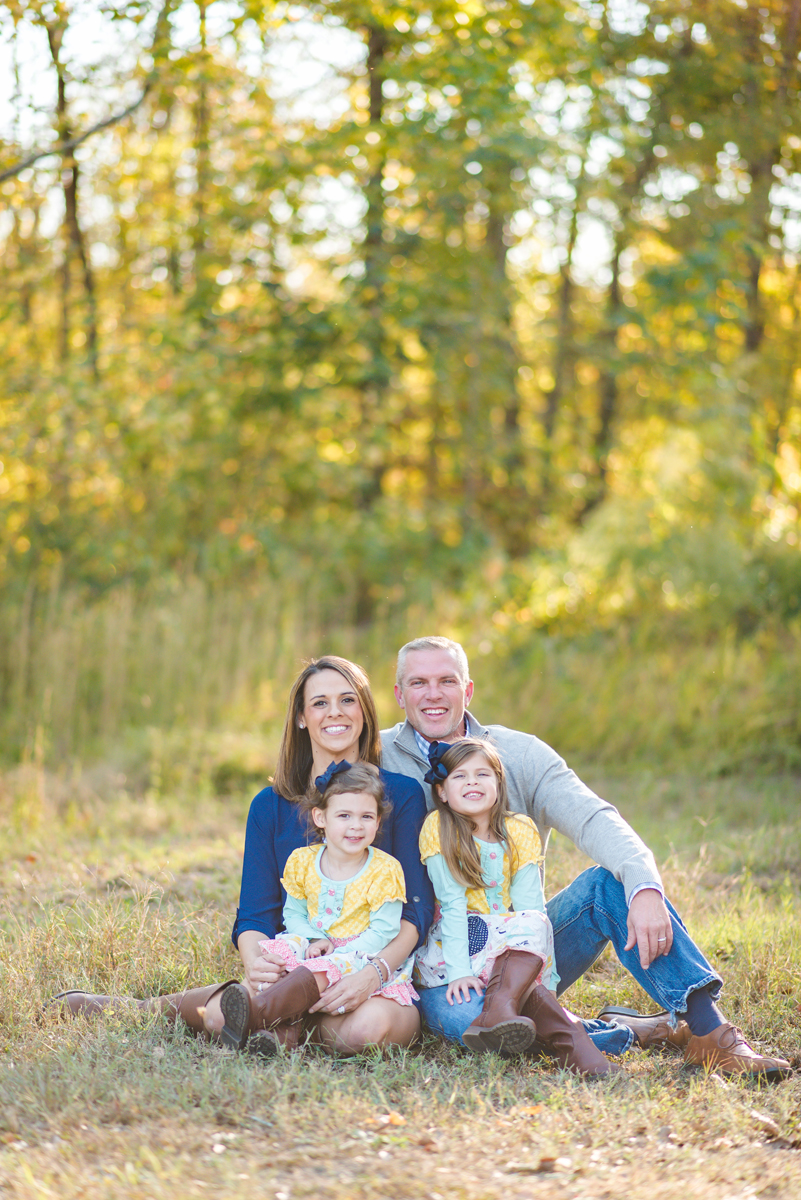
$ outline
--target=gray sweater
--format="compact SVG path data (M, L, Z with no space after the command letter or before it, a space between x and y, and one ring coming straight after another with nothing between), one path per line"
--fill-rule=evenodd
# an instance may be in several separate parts
M649 849L613 806L593 793L549 746L534 736L498 725L482 727L471 713L471 725L480 738L488 739L498 751L505 767L510 806L513 810L529 814L537 825L545 852L551 828L562 833L593 861L609 870L623 884L628 901L635 889L645 884L662 886L655 860ZM422 756L411 725L406 721L381 732L383 769L414 778L422 784L429 809L433 807L430 788L422 779L430 764Z

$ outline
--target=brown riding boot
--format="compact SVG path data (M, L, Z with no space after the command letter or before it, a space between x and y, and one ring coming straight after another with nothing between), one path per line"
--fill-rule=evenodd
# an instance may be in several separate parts
M585 1077L591 1078L620 1073L622 1068L611 1061L595 1047L581 1022L561 1006L551 992L540 985L535 987L523 1007L523 1012L535 1023L537 1044L564 1069Z
M81 991L69 991L58 995L46 1004L45 1009L62 1000L59 1011L74 1016L95 1016L110 1008L122 1010L131 1005L144 1012L165 1012L169 1024L174 1024L179 1016L189 1028L198 1033L207 1033L200 1010L205 1007L213 997L237 981L228 981L222 984L214 984L174 994L140 1000L128 997L93 994Z
M245 1048L248 1054L264 1059L272 1058L279 1054L282 1050L289 1053L295 1052L301 1048L301 1040L304 1034L304 1023L302 1017L295 1021L283 1021L271 1030L257 1030L250 1033Z
M221 1034L222 1044L237 1050L243 1049L250 1033L262 1030L271 1030L288 1022L293 1023L299 1020L319 998L320 990L314 974L305 967L299 966L252 998L244 985L236 984L226 989L221 999L221 1008L226 1022Z
M543 959L526 951L508 950L496 959L485 992L482 1012L462 1034L463 1043L473 1052L495 1051L507 1054L520 1053L530 1048L536 1037L535 1025L527 1015L521 1015L525 1003L543 967Z

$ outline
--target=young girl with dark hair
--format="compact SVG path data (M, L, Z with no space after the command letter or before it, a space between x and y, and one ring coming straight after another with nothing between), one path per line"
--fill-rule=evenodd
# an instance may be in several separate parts
M261 953L280 956L288 973L274 983L259 985L258 992L267 992L259 1007L262 1031L252 1033L248 1050L268 1056L276 1052L278 1042L286 1042L287 1026L297 1024L330 985L370 964L376 975L373 994L409 1007L418 997L411 983L413 956L393 971L381 954L400 932L405 890L403 870L395 858L372 846L380 824L389 811L378 770L368 762L352 765L345 760L332 764L315 781L315 792L302 802L315 841L290 853L281 882L287 894L283 909L284 932L260 942ZM252 1021L250 992L242 984L227 988L220 999L225 1022L221 1035L222 1043L241 1050L247 1040Z

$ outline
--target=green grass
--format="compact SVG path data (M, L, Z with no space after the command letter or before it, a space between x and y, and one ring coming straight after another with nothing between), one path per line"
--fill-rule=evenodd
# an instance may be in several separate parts
M479 719L532 731L567 754L614 771L626 764L707 778L746 771L798 771L801 766L801 627L764 624L745 638L730 627L695 626L689 617L662 613L610 632L585 627L560 634L509 618L499 627L493 593L457 596L435 591L432 601L380 612L371 625L357 628L324 616L316 589L299 580L282 588L269 582L238 588L192 581L142 595L125 586L91 602L65 589L0 605L0 741L5 762L69 775L89 764L108 763L107 792L120 775L135 789L173 792L189 782L212 793L244 791L249 780L260 777L277 749L289 685L305 657L336 652L364 664L370 674L383 723L393 723L400 715L392 694L395 652L402 643L422 633L441 632L466 644L476 685L473 707Z
M95 1023L38 1020L43 1000L68 986L144 995L229 977L237 968L228 933L237 893L246 800L183 792L140 794L121 785L101 799L88 777L34 777L21 786L19 774L4 779L0 834L7 849L0 877L0 1195L31 1200L90 1196L155 1200L202 1196L366 1198L627 1197L796 1197L801 1189L801 1075L773 1089L685 1073L674 1054L629 1054L624 1079L590 1085L567 1078L538 1063L472 1057L432 1039L409 1051L339 1062L317 1052L264 1065L230 1055L167 1027L162 1019L124 1010ZM692 776L641 774L607 778L586 774L651 840L664 864L667 886L700 944L726 977L725 1009L759 1046L801 1062L801 900L798 889L801 830L797 779L729 777L694 783ZM649 1003L613 959L606 955L567 996L573 1010L593 1015L604 1001ZM548 892L569 881L584 864L578 852L558 836L549 850Z

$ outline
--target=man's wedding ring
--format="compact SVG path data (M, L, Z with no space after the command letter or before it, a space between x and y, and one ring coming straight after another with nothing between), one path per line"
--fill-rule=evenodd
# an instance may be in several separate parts
M658 942L666 942L667 940L667 938L666 937L662 937L657 939Z
M346 1009L344 1005L340 1005L337 1009L337 1013L341 1015L345 1013Z

